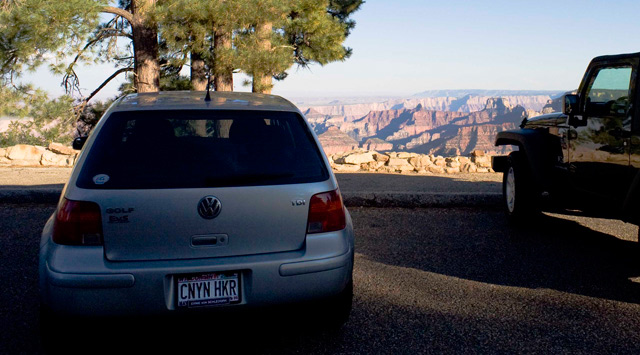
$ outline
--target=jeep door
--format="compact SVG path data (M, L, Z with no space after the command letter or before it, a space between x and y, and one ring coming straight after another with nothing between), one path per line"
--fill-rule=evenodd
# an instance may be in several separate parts
M581 196L594 203L605 203L607 208L614 206L621 206L633 178L629 152L632 118L632 104L635 93L635 80L637 68L637 58L633 59L623 59L613 62L596 63L591 65L580 88L580 109L571 129L568 151L570 165L569 170L571 185Z

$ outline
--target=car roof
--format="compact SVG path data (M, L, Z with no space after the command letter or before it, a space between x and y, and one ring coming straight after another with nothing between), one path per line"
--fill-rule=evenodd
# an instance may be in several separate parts
M287 100L279 96L263 94L242 92L210 92L211 101L205 101L206 91L166 91L168 92L145 93L129 94L116 101L112 107L112 111L160 110L181 110L200 109L205 110L209 109L228 110L257 110L280 111L298 112L297 107Z

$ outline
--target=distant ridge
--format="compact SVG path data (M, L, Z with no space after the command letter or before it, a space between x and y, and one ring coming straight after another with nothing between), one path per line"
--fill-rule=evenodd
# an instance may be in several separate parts
M547 95L553 98L559 97L569 90L496 90L474 89L453 89L451 90L428 90L413 95L412 97L423 98L449 97L460 98L467 96L487 96L492 97L515 96L524 96Z

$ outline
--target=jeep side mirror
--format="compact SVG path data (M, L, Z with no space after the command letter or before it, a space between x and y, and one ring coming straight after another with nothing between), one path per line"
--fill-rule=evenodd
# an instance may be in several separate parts
M574 115L579 113L579 96L574 94L567 94L563 96L562 101L563 103L562 108L562 112L567 115L570 116Z
M73 149L77 150L81 150L85 143L88 137L78 137L74 139L72 145Z

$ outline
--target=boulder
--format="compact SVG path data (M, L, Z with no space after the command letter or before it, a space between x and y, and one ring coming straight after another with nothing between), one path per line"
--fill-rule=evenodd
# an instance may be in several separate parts
M444 168L440 166L434 165L427 167L427 171L431 173L442 174L444 173Z
M376 161L381 162L387 162L390 158L390 156L385 154L377 153L373 153L373 156Z
M346 164L359 165L361 164L375 161L372 152L367 152L363 153L354 153L346 155L334 161L339 164Z
M480 156L484 156L485 154L485 152L481 150L475 150L471 152L471 156L480 157Z
M408 158L413 157L418 155L416 153L404 152L398 152L396 156L399 158L407 159Z
M7 148L6 156L12 160L35 161L35 163L32 162L27 165L39 165L42 155L46 150L44 147L20 144Z
M420 156L408 158L409 163L418 169L424 167L431 165L432 165L431 158L430 160L429 156L423 155L418 155Z
M453 168L457 168L458 168L458 170L461 165L461 163L457 161L451 161L447 163L447 167Z
M406 159L396 158L390 158L388 162L387 163L388 166L396 168L398 167L405 166L412 168L410 169L414 169L414 168Z
M74 161L74 156L59 154L54 153L51 151L45 151L42 156L40 163L44 166L56 166L63 167L72 166Z
M465 162L465 163L461 165L460 170L462 172L469 173L473 173L477 171L477 166L474 164L470 162Z
M444 158L439 156L440 157L436 157L433 162L434 164L435 165L441 167L445 167L447 163L445 159Z
M6 149L4 148L0 148L0 157L6 157Z
M416 169L411 165L401 165L395 167L396 171L403 173L413 172Z
M449 174L453 174L461 172L459 171L461 170L457 167L447 167L445 168L444 169L445 173Z
M11 160L3 156L0 156L0 166L10 166L11 164Z
M395 171L396 170L392 167L387 166L383 166L376 170L380 173L394 173Z
M360 165L344 164L337 164L334 166L334 170L338 172L356 172L360 170Z
M77 151L72 148L59 143L53 143L53 142L49 144L48 149L53 152L58 154L69 155L73 155L77 153Z
M479 167L484 167L488 168L491 167L491 158L492 157L484 155L486 156L476 156L472 157L472 162L473 162Z

